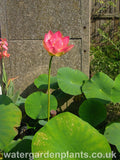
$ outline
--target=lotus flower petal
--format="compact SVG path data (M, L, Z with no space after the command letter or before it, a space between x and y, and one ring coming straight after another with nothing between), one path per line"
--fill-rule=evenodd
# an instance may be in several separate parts
M56 48L59 52L60 50L63 46L63 42L61 38L60 40L56 41L54 45L55 49Z
M45 34L44 40L46 43L49 39L50 41L50 39L53 35L53 32L50 30L47 34Z
M65 48L61 49L61 51L66 53L67 52L71 50L74 46L75 45L70 45Z
M68 36L64 37L62 35L60 31L58 31L55 33L54 33L51 31L50 30L47 34L46 33L43 41L43 45L44 47L48 52L51 56L60 56L64 54L70 50L75 46L73 45L68 45L69 41L69 37Z
M51 52L54 56L58 51L54 48L56 47L53 47L49 48L50 54Z
M68 45L69 41L69 36L68 36L66 37L65 37L62 39L63 43L63 47L66 47Z
M55 32L53 36L57 38L62 38L62 35L60 31L57 31L56 34Z
M46 43L47 48L49 48L53 47L53 46L50 40L49 39Z

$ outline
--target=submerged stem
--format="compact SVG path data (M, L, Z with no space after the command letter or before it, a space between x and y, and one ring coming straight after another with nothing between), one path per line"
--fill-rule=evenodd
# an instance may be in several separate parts
M48 120L49 122L50 110L50 78L51 68L51 64L53 56L52 55L49 62L49 66L48 77Z

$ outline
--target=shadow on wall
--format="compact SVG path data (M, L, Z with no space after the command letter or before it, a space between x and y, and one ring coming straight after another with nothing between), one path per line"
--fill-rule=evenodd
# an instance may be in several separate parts
M37 88L34 84L33 82L32 84L27 87L21 94L21 95L23 98L27 98L28 96L34 92L38 91L42 91L42 92L46 93L46 90L41 90Z

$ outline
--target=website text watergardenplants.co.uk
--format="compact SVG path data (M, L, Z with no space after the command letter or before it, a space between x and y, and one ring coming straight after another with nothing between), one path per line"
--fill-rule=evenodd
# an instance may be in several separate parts
M99 159L103 158L105 159L112 158L116 158L116 153L112 151L111 153L104 153L106 154L100 153L102 152L96 153L94 152L90 154L86 152L72 152L66 151L68 152L50 152L48 151L44 153L38 153L40 152L34 153L29 153L27 152L25 153L17 151L18 152L12 152L6 153L4 152L3 154L4 158L19 159L17 158L21 159L26 158L26 159L28 158L29 160L33 160L34 158L39 159L37 158L41 159L39 158L44 159L42 158L49 159L56 159L60 158L58 159L63 160L67 158L71 159L75 158L74 159L82 158L80 159L93 159L97 158Z

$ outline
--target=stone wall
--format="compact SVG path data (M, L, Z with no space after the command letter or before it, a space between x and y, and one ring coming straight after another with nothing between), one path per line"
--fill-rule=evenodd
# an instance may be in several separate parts
M54 57L52 67L52 74L55 75L59 67L67 66L71 67L75 69L79 69L88 75L89 75L89 56L90 34L90 0L0 0L0 18L2 37L8 39L9 47L9 52L11 55L9 59L6 59L6 67L9 78L19 76L19 78L15 81L16 89L21 89L21 92L26 89L29 85L33 83L34 79L42 73L48 73L48 65L50 57L43 47L42 43L44 36L44 34L51 30L54 32L61 31L64 36L70 36L70 44L74 44L75 46L71 51L60 57Z

